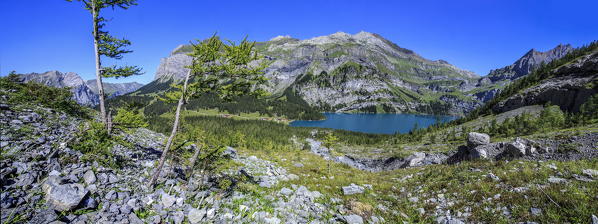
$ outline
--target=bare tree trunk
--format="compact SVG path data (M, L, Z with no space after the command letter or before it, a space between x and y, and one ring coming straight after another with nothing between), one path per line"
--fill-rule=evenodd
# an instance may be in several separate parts
M107 118L104 97L104 90L102 81L101 66L99 51L99 34L98 29L99 31L98 22L98 13L96 10L96 0L92 0L92 6L93 30L94 45L95 55L96 77L96 83L97 85L100 104L100 113L103 124L107 126Z
M187 88L188 82L191 74L191 70L189 70L185 78L183 87L183 91L179 100L175 114L175 118L172 130L161 156L158 166L155 171L149 183L150 189L154 185L160 174L162 168L166 159L168 153L173 141L178 129L179 123L180 114L184 103L184 99Z
M199 154L201 150L201 146L197 146L195 151L190 161L190 164L187 170L187 174L190 178L192 175L192 171L194 167Z
M112 130L113 126L112 120L111 111L109 111L106 118L106 123L107 121L106 125L108 134L110 134Z

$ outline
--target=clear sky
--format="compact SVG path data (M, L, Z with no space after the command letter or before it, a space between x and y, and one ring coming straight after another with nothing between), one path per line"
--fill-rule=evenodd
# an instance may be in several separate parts
M455 0L359 1L355 0L321 1L304 0L298 1L259 1L139 0L139 5L127 10L106 10L106 18L110 19L107 28L114 36L130 38L134 52L125 56L118 64L140 65L145 71L145 75L110 81L135 81L146 83L152 81L161 58L166 56L178 45L193 39L209 37L215 31L225 38L237 40L248 34L251 40L264 41L279 35L290 35L300 40L341 31L353 34L363 30L379 34L402 47L413 50L424 57L433 60L442 59L461 68L485 75L492 69L510 64L532 48L545 51L561 43L569 43L576 47L598 39L597 0L531 0ZM92 79L94 75L94 62L91 32L91 15L77 2L70 3L62 0L0 0L0 74L5 75L14 70L20 73L41 72L53 70L78 72L85 79Z

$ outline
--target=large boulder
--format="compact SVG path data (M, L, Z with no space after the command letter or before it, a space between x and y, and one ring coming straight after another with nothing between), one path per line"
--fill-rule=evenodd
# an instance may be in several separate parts
M411 167L415 166L419 164L425 159L426 155L425 153L421 152L416 152L414 153L405 159L405 162L402 167Z
M516 141L509 143L506 144L506 148L505 153L514 157L518 157L525 156L526 154L526 144L518 138L517 137Z
M89 192L83 185L79 184L64 184L64 180L57 176L49 176L42 186L42 189L46 195L46 200L49 204L53 206L55 210L60 211L69 211L74 209L78 207L82 200L86 197Z
M469 148L467 149L468 153L468 159L490 159L494 158L501 153L502 153L503 149L503 143L498 142L500 143L492 143L484 145L480 145L473 148Z
M488 158L488 153L486 147L483 145L472 148L469 151L469 158L472 159L484 159Z
M467 144L469 148L473 148L477 146L482 145L489 144L490 142L490 136L486 134L483 133L471 132L469 134L468 132L467 143Z

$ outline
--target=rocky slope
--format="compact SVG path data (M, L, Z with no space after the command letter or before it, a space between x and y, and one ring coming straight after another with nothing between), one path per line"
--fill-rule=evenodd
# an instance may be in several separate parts
M495 112L505 112L525 106L549 103L560 106L562 110L573 112L577 112L582 104L591 96L598 93L598 55L598 49L588 54L550 71L551 77L542 81L538 84L522 90L515 94L499 102L491 108Z
M205 172L199 170L189 173L185 157L175 157L167 163L155 189L148 189L147 183L160 155L165 136L146 129L134 129L123 132L115 131L116 140L110 150L119 167L102 165L98 160L84 159L90 155L74 149L82 126L90 121L28 103L9 105L11 94L5 94L0 99L0 148L0 206L2 223L271 223L399 223L406 222L443 223L511 222L528 221L559 223L576 220L583 223L595 218L598 172L596 165L598 136L594 125L586 130L559 133L558 138L550 138L545 134L520 138L496 140L482 133L469 133L463 146L441 153L404 148L412 155L387 160L357 159L347 155L339 155L340 147L331 152L314 139L303 141L308 145L290 149L281 148L270 152L262 146L251 150L226 147L219 149L225 162L205 161L220 168ZM194 145L177 149L181 156L194 151ZM421 143L415 143L422 148L438 147ZM326 160L341 164L334 164L326 168ZM213 153L208 150L201 151L204 155ZM10 89L2 89L8 93L14 91Z
M293 185L279 189L279 183L301 178L274 163L251 156L238 155L235 149L228 147L223 155L235 165L222 171L205 174L195 171L191 178L182 173L187 167L177 163L169 163L163 168L173 172L162 172L159 186L154 189L147 188L147 183L159 157L164 136L145 129L138 129L117 134L130 144L117 144L111 149L121 168L105 167L96 162L83 161L84 154L69 147L79 130L79 125L87 121L63 113L39 107L24 107L20 105L10 105L0 102L0 121L3 125L1 143L0 174L1 190L0 205L2 209L1 219L9 223L181 223L347 223L364 223L363 217L353 214L340 215L337 210L345 210L342 199L331 200L317 191L311 191L305 186ZM381 217L368 216L371 222L383 221ZM233 190L243 184L249 187L245 190Z
M547 64L554 60L561 58L573 50L572 46L568 44L564 45L560 44L554 48L544 52L540 52L532 49L512 64L499 69L491 70L489 74L479 79L477 84L476 89L472 90L474 96L481 102L486 102L497 96L504 87L513 81L529 74L543 64Z
M433 103L443 102L442 97L452 96L461 105L450 108L452 113L461 113L472 109L477 104L474 100L462 96L463 87L470 86L480 77L475 74L458 68L442 60L434 61L426 59L407 49L402 48L376 34L363 32L352 35L339 32L330 35L304 40L300 40L289 37L277 37L265 42L257 43L257 49L272 63L266 70L266 75L270 80L266 88L275 94L281 93L288 88L291 88L310 104L323 110L344 111L398 112L414 111L431 112ZM166 81L172 79L181 79L187 71L184 66L190 64L191 58L184 54L190 50L189 46L181 45L174 50L169 57L162 59L155 78L160 81Z
M63 88L67 87L71 88L74 100L82 105L93 106L99 103L97 87L95 80L84 81L78 74L71 72L64 73L57 71L50 71L43 73L37 73L21 74L23 81L28 82L32 81L44 84L48 86ZM126 94L135 91L144 85L134 82L130 83L104 83L105 92L108 97L112 97Z
M490 71L490 72L485 78L489 79L492 82L496 82L506 80L514 80L528 74L533 70L537 68L542 64L545 64L562 57L573 50L572 46L568 44L564 45L560 44L552 49L544 52L540 52L533 49L529 51L523 56L512 64L502 68Z

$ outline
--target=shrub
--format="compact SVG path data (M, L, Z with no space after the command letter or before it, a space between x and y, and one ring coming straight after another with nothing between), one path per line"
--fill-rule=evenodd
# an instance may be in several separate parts
M113 119L113 121L117 128L128 129L132 128L147 127L148 123L146 122L144 117L139 111L132 108L122 108L122 107L117 110L117 114L116 115Z
M85 162L91 162L96 161L102 165L110 167L118 167L119 164L113 154L112 149L115 139L107 131L104 125L99 122L91 121L85 125L82 125L74 141L73 141L68 144L70 148L80 151L84 154L80 159Z

